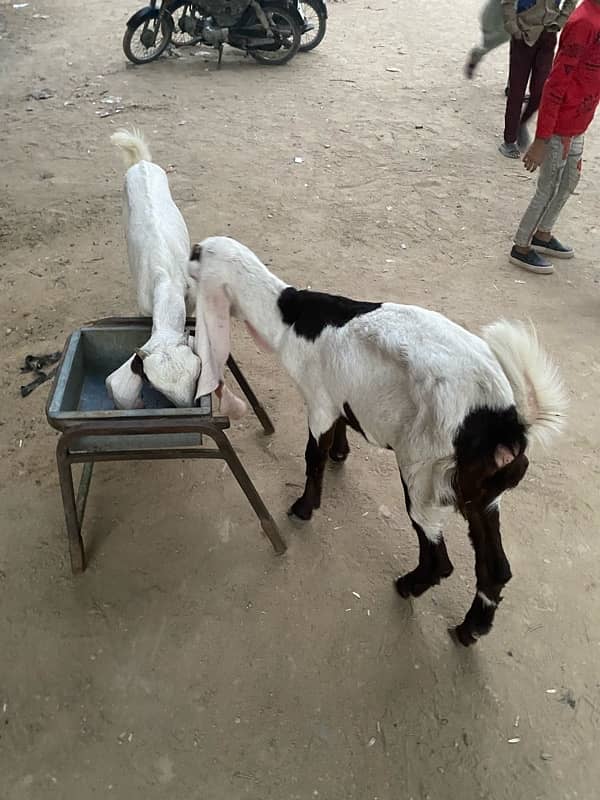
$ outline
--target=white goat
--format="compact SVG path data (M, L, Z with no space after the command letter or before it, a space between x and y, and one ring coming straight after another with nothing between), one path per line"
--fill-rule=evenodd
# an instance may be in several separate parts
M144 374L153 386L177 406L192 406L201 365L200 360L190 347L185 329L187 281L186 266L189 253L189 234L184 220L171 195L166 174L162 168L152 162L149 150L139 131L118 130L111 137L111 142L122 150L127 168L124 189L124 221L130 270L136 287L138 310L143 314L152 317L152 336L136 354L106 379L107 388L117 408L140 407Z
M394 450L404 487L407 510L420 542L419 566L395 582L401 596L419 595L453 571L441 531L445 511L453 505L467 520L476 558L477 593L464 622L455 629L458 639L466 646L490 630L502 588L512 575L500 539L498 499L502 492L517 485L527 470L527 438L542 440L561 428L567 401L556 370L539 346L534 331L518 323L500 321L484 330L482 339L431 310L392 303L367 303L322 293L293 289L271 273L249 249L226 237L212 237L191 249L189 276L197 282L197 318L204 324L199 343L207 389L222 379L225 360L229 351L229 314L245 320L257 342L275 351L301 391L308 409L309 438L306 450L306 488L289 513L307 520L320 505L324 467L328 455L335 461L344 461L349 452L345 429L348 424L376 446Z

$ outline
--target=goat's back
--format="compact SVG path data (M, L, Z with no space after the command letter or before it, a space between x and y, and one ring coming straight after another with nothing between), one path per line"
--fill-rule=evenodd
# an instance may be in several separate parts
M316 395L334 413L348 403L371 441L383 447L410 449L411 443L442 453L451 452L454 435L470 409L482 406L505 408L515 402L511 386L486 342L440 314L418 307L384 302L380 308L356 317L342 327L326 327L315 343L303 342L291 330L281 356L310 405ZM320 357L316 361L313 354L316 346Z
M142 313L151 313L152 293L157 281L165 277L183 286L187 284L187 265L190 249L190 239L186 224L171 195L167 177L163 169L152 162L141 161L128 169L125 177L124 198L124 216L130 269L136 285L139 306Z

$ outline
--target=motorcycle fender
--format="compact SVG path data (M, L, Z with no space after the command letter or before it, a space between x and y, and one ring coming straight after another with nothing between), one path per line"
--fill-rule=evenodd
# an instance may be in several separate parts
M325 1L326 0L316 0L316 3L319 7L319 9L323 15L326 20L328 17L328 12L327 5Z
M136 27L147 19L157 18L160 13L160 9L147 6L140 9L131 16L127 22L127 27Z
M295 2L289 2L289 0L261 0L260 4L262 8L266 9L270 7L280 7L284 6L287 10L296 20L301 30L304 24L304 20L299 12Z

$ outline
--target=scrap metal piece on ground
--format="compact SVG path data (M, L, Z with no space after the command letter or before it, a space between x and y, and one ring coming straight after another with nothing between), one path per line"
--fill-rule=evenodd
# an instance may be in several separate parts
M62 351L57 351L52 353L44 355L28 355L25 357L24 364L21 368L22 373L32 372L36 375L35 379L25 385L21 385L20 389L21 397L26 397L33 392L36 388L54 377L56 373L56 369L46 373L43 368L58 362L62 356Z

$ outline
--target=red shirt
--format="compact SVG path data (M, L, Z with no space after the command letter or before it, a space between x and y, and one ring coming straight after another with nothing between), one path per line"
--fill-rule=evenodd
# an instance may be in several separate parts
M554 135L569 137L583 134L591 123L600 99L600 4L594 0L584 0L569 18L562 33L553 66L544 88L538 116L536 137L542 139L547 139Z

